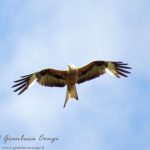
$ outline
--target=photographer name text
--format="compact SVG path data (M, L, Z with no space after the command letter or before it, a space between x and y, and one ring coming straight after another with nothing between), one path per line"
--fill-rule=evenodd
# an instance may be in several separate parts
M5 144L7 144L11 142L32 142L36 141L43 142L48 142L53 143L59 140L59 138L57 137L50 137L46 136L43 134L42 134L37 137L32 136L34 137L25 136L23 133L21 136L19 136L15 137L8 134L3 136L1 134L0 137L0 141L1 141Z

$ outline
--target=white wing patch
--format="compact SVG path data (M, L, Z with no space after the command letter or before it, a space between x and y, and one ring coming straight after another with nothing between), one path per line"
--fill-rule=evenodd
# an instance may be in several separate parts
M27 87L29 88L33 86L37 80L37 78L33 80L33 82Z
M30 77L29 84L28 88L29 88L34 85L35 82L37 81L36 74L34 74Z
M106 68L105 67L105 71L112 75L113 76L115 76L116 78L116 76L110 69Z

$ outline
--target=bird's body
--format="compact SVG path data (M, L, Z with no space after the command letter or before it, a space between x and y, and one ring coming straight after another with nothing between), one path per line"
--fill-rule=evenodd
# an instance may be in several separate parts
M68 68L69 68L67 72L67 74L66 78L67 76L66 80L67 90L66 97L65 101L64 106L65 107L68 100L72 98L76 99L77 100L78 100L78 96L76 88L76 87L75 83L76 84L78 80L78 67L77 69L74 65L70 64L69 66L68 64Z
M36 81L42 85L52 87L64 87L66 84L67 88L66 99L65 98L64 108L66 105L67 101L71 98L77 99L78 101L78 96L76 88L76 84L79 84L84 82L95 78L98 77L106 72L107 72L119 78L122 76L127 77L126 73L127 74L131 72L125 70L128 69L132 69L126 65L128 64L126 64L121 62L103 61L94 61L80 68L77 68L73 65L72 64L68 65L68 67L69 69L64 71L62 70L50 69L52 68L42 70L38 72L28 75L20 77L23 79L21 79L13 82L17 83L13 86L11 87L19 87L13 92L19 91L20 89L19 95L27 89L32 83Z
M77 69L74 65L70 64L69 63L68 68L69 68L67 72L66 81L67 85L72 85L73 83L73 85L77 82L78 78L78 67Z

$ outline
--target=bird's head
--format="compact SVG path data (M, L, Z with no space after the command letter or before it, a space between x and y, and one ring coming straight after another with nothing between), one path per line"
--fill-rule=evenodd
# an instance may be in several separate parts
M68 66L69 70L73 70L78 69L74 66L76 65L70 64L68 64Z

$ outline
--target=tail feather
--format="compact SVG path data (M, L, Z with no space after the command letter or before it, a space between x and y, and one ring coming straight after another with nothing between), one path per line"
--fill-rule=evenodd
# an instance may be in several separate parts
M75 85L67 85L67 89L66 98L64 103L64 107L65 107L67 103L70 98L74 98L74 99L78 100L78 96L77 92L76 87Z

